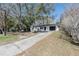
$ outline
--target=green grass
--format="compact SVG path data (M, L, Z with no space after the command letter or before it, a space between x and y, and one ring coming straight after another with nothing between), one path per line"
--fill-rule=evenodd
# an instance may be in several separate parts
M17 36L13 35L9 35L5 36L4 35L0 35L0 42L4 42L16 40Z

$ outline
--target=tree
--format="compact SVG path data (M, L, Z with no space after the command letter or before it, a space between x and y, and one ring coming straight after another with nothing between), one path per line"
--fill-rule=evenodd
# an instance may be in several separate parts
M23 30L22 29L22 21L21 23L22 19L22 6L23 8L22 4L18 3L16 4L12 4L11 7L12 11L11 9L12 13L12 16L15 16L17 19L18 20L16 26L18 24L19 31Z
M62 27L64 31L70 36L71 36L73 40L72 41L76 42L74 43L79 43L79 4L75 5L77 4L71 4L71 6L65 10L61 18L61 29Z
M4 18L3 23L4 24L3 27L4 34L6 37L6 25L7 27L6 23L7 21L6 20L9 13L8 14L9 10L8 6L9 8L9 6L5 4L0 4L0 9L3 13L2 17L4 17L3 20Z
M38 15L38 17L41 16L43 16L41 19L43 20L43 24L44 22L44 18L43 17L44 17L48 18L46 20L48 25L49 20L50 19L48 19L52 11L53 14L54 10L54 4L48 4L50 3L45 4L41 3L42 4L39 4L37 9L36 10L36 15ZM53 17L52 15L51 17Z
M27 19L31 21L29 21L30 25L29 28L35 21L39 20L42 21L43 19L43 25L46 20L48 24L49 22L49 16L51 13L52 12L53 14L54 8L53 6L55 5L51 4L25 4L26 10L25 8L26 12L26 16L28 16L28 18L26 17L27 18L26 20L27 22Z

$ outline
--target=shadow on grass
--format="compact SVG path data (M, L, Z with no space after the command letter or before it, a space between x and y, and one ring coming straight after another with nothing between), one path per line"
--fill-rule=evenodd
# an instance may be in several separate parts
M72 41L73 42L69 42L74 45L79 46L79 43L76 43Z

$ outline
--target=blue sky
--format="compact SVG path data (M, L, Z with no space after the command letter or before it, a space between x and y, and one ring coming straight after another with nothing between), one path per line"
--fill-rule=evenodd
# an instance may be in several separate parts
M55 4L55 13L54 11L55 20L58 21L58 20L60 17L60 16L65 9L65 6L67 6L67 4L62 3L59 3Z

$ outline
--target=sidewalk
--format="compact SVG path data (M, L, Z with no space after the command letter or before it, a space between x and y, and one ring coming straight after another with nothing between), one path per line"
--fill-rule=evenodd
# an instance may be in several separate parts
M29 48L39 41L41 40L50 34L52 33L50 32L46 32L44 33L40 33L36 35L29 38L18 41L14 43L9 44L1 46L0 47L0 56L12 56L17 54L18 53L22 52L24 50Z

